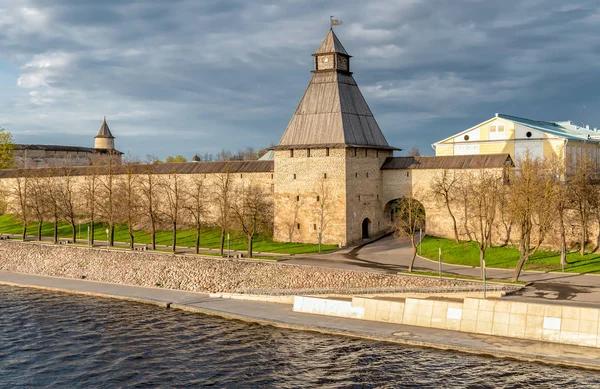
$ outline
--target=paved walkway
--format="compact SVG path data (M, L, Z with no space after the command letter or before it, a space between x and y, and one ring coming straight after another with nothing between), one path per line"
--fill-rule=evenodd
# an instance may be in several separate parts
M210 314L299 330L315 331L338 335L353 336L389 342L513 358L528 361L537 361L590 368L600 370L600 349L505 338L402 325L297 313L292 311L290 305L283 304L211 298L205 294L181 291L123 285L52 277L0 272L0 284L31 286L41 288L147 302Z
M334 253L317 256L297 256L285 262L298 264L345 269L393 273L404 271L408 268L412 255L412 249L407 238L401 241L389 236L361 247L357 247L341 250ZM550 273L530 271L523 271L519 280L534 283L518 293L507 297L511 299L543 299L547 301L577 302L589 304L600 304L600 275L568 273ZM442 269L443 273L480 277L480 268L443 264ZM439 263L417 256L414 266L414 270L438 272ZM487 278L510 280L514 271L508 269L491 269L487 268Z

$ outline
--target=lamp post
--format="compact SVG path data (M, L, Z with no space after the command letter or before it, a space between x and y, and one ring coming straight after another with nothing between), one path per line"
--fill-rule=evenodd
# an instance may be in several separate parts
M486 263L484 258L483 260L483 296L485 300L486 298Z

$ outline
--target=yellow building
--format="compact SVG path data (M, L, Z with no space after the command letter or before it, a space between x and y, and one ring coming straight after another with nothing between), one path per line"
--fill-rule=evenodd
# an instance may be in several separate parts
M514 161L518 161L528 150L532 157L547 158L554 156L562 158L566 163L567 168L572 168L585 156L600 163L600 132L595 128L577 126L570 121L539 121L502 114L496 114L492 118L452 136L432 144L437 156L485 154L496 154L501 153L510 154Z

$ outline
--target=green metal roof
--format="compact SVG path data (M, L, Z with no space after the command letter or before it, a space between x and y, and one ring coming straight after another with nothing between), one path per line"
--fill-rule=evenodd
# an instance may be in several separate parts
M503 114L496 114L497 117L511 121L541 132L571 140L589 141L600 142L600 132L587 129L576 125L569 121L559 121L555 122L547 121L541 121L524 118Z

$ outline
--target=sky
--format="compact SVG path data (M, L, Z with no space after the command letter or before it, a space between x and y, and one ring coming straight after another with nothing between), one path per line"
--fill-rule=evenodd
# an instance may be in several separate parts
M389 144L407 150L417 146L423 155L433 155L431 144L492 117L497 112L541 120L570 120L600 128L600 3L596 0L387 0L331 0L327 2L307 0L172 0L168 1L132 0L1 0L0 5L0 125L12 133L16 143L57 144L91 146L105 115L119 150L143 158L149 154L162 158L178 154L186 156L252 147L259 149L279 141L310 80L314 54L328 30L330 14L344 22L335 32L350 55L353 74Z

